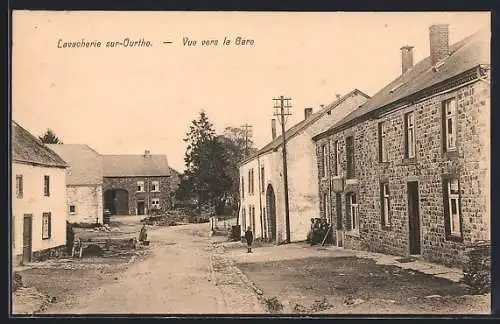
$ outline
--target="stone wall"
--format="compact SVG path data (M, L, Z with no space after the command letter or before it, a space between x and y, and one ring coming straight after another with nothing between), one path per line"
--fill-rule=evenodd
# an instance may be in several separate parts
M171 188L170 177L105 177L103 183L103 193L111 189L122 189L128 191L128 207L130 215L135 215L137 211L136 210L138 200L145 200L147 210L151 210L151 206L150 202L152 198L159 198L160 202L160 209L169 209L172 207L170 194L172 190ZM160 192L151 192L150 190L152 181L160 181ZM137 192L137 181L145 181L145 192ZM103 194L104 198L105 194Z
M48 259L61 257L67 255L66 246L67 245L61 245L59 246L39 251L33 252L32 257L32 262L38 262L48 260Z
M489 165L485 162L489 157L489 86L482 82L475 82L450 92L437 95L403 108L395 110L377 118L364 121L343 131L317 141L317 161L321 161L321 144L332 145L337 139L340 147L340 160L344 174L346 169L345 137L354 136L354 153L356 185L346 185L342 194L342 204L343 222L346 223L346 195L349 191L356 192L359 205L360 230L358 235L345 234L345 247L354 246L364 250L405 256L409 254L409 239L407 182L417 180L419 189L419 206L421 237L421 253L425 259L449 265L462 264L461 252L465 244L484 239L489 239L489 214L487 193L489 193ZM459 177L461 200L462 238L452 238L446 235L443 196L443 175L453 174ZM443 101L453 97L457 99L457 154L451 155L444 153L442 147L442 118L441 111ZM411 111L415 112L416 140L416 158L412 160L404 159L404 114ZM380 188L381 181L388 181L390 190L390 226L382 227ZM387 134L388 162L379 162L378 135L378 123L383 121L389 126ZM320 205L320 215L324 215L325 205L322 193L329 192L329 182L332 177L330 170L328 179L319 179ZM334 221L336 217L335 193L331 193L329 202ZM330 165L333 165L333 150L330 150ZM321 175L321 163L318 167Z

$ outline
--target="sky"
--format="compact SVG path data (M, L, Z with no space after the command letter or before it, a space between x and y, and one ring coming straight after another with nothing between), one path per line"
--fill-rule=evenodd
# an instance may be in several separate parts
M12 35L12 119L35 135L41 135L49 127L66 143L87 144L102 154L141 154L148 149L153 154L166 154L170 167L183 172L186 144L183 140L191 122L203 109L219 134L228 126L238 127L247 123L251 125L255 143L260 148L271 140L271 120L273 116L273 98L283 95L292 99L292 114L287 123L287 128L304 119L304 108L312 107L314 111L356 88L371 96L401 73L401 46L414 45L414 64L429 55L429 25L449 23L450 45L484 27L490 27L489 12L361 13L330 12L312 13L288 12L78 12L14 11ZM123 41L127 38L133 41L150 41L150 47L105 47L107 41ZM101 41L101 47L58 48L65 42L82 41ZM236 37L253 40L253 44L235 45ZM195 46L184 46L183 41L186 37L197 42ZM217 45L205 46L201 40L219 40ZM224 38L231 40L230 45L223 45Z

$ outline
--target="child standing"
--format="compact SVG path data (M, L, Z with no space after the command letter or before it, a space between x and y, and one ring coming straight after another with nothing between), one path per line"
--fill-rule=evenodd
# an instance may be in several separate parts
M253 238L253 234L252 230L250 226L248 226L247 231L245 233L245 237L247 244L247 249L248 247L247 253L252 253L251 246L252 248Z

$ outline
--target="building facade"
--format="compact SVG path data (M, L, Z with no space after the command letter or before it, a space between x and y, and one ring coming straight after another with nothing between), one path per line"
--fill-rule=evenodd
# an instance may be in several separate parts
M149 151L145 151L144 155L103 155L103 176L104 208L109 210L113 215L145 215L154 212L154 210L163 210L171 208L171 194L172 190L170 180L171 173L165 155L151 155Z
M103 223L103 160L101 155L87 145L83 144L48 144L47 146L50 148L65 160L69 166L66 171L67 205L67 218L70 223Z
M311 108L305 108L304 113L304 119L291 127L285 132L287 143L287 161L290 233L290 241L301 241L306 240L311 218L318 217L319 200L318 195L315 144L312 140L312 136L326 129L357 108L370 97L356 89L343 96L338 96L336 101L314 113ZM284 189L282 143L282 136L276 136L276 121L272 120L272 141L262 148L258 152L241 163L240 168L240 195L241 199L240 216L240 222L243 232L248 225L253 228L255 237L278 243L286 241L285 193Z
M490 50L489 46L490 34L487 30L479 32L453 45L448 47L448 27L444 25L430 26L430 56L413 66L411 47L402 47L402 75L385 87L364 105L328 130L314 137L318 162L319 178L320 214L330 220L334 227L335 241L338 246L404 256L417 255L427 260L449 265L461 264L464 247L477 241L490 239L489 180L490 176L489 153L490 89L489 78Z
M14 263L25 262L30 262L34 259L38 259L42 254L51 253L65 248L66 240L66 170L67 165L63 159L44 145L30 133L16 123L12 121L12 156L11 201L12 205L11 226L12 258Z

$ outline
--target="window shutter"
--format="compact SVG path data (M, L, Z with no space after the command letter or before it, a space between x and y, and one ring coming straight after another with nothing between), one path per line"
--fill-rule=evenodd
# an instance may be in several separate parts
M460 230L460 235L463 239L463 217L461 205L461 200L462 202L461 195L462 197L461 190L461 184L459 179L458 182L458 190L459 194L458 205L459 218Z
M48 213L48 238L51 238L51 213Z
M447 123L446 114L446 102L443 102L442 105L441 110L442 128L442 148L443 152L446 152L447 151L446 146L447 140L446 121Z
M407 118L408 120L408 114L404 115L404 151L404 157L407 158L409 157L409 153L408 132L408 123Z
M384 216L384 206L385 202L384 195L384 183L380 183L380 195L379 193L380 201L380 213L382 227L388 225L385 223Z
M448 200L449 199L448 192L448 181L449 181L446 177L442 177L442 182L443 198L444 214L445 234L447 238L449 237L451 233L450 222L450 214Z
M337 221L337 228L338 230L342 230L342 223L343 225L342 218L342 201L341 196L338 192L336 195L336 203Z
M379 156L379 162L383 162L382 153L382 123L379 123L378 126L378 138Z
M351 212L350 196L349 194L346 198L347 202L346 200L346 227L348 230L352 230L351 215L352 217Z

